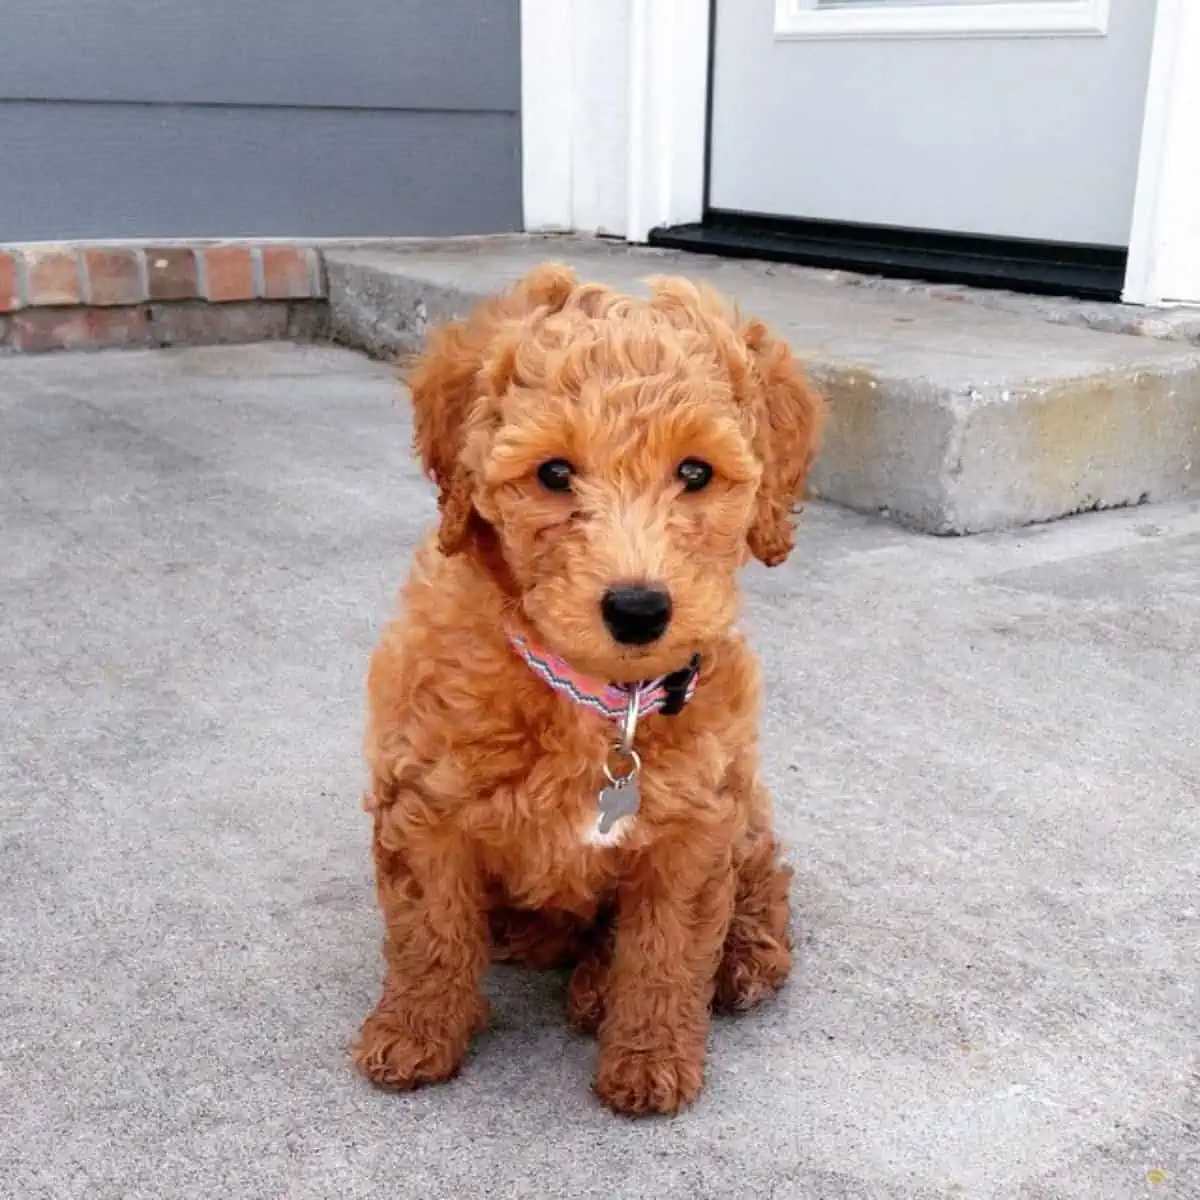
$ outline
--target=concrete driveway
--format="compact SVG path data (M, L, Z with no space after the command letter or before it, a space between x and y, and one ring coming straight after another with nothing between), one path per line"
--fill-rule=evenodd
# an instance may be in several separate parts
M380 968L359 752L364 662L432 503L409 458L407 419L387 370L345 351L280 346L0 360L0 1196L35 1198L502 1197L1100 1200L1200 1195L1200 504L1096 515L1011 536L937 542L834 509L811 508L798 554L785 568L749 571L747 617L768 662L766 765L793 863L802 961L789 991L769 1008L714 1028L709 1088L694 1111L672 1121L628 1122L600 1109L587 1089L594 1046L563 1027L561 977L495 971L493 1023L455 1084L405 1097L377 1094L351 1073L345 1047L375 997Z

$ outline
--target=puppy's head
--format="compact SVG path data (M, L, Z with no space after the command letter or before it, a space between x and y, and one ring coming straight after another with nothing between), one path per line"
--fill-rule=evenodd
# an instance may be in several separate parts
M750 553L771 566L784 561L794 542L793 510L814 455L823 409L787 347L757 321L741 322L715 294L677 277L653 280L649 300L631 298L598 285L580 284L567 269L552 264L537 268L504 295L434 333L411 378L417 450L439 489L442 552L474 554L520 607L546 644L581 670L613 680L634 680L677 669L733 624L737 608L736 572Z

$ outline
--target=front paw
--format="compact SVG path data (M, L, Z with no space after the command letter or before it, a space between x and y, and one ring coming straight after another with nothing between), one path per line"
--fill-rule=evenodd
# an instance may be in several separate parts
M442 1013L424 1020L417 1020L410 1014L379 1009L364 1021L359 1041L354 1051L354 1060L359 1071L377 1085L388 1090L405 1091L426 1084L448 1080L457 1074L465 1058L472 1033L486 1022L487 1012L481 999L477 1004L456 1013Z
M607 1037L602 1045L594 1088L597 1095L615 1111L628 1115L675 1114L696 1099L703 1087L705 1050L704 1044L669 1042L661 1046L647 1046L644 1037L629 1040L635 1044L618 1042L614 1045Z

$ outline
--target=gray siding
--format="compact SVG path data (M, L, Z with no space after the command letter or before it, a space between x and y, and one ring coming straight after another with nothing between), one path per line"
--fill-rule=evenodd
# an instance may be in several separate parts
M519 0L176 0L6 0L0 37L0 142L6 158L0 177L0 241L67 238L240 236L357 237L509 231L521 225Z

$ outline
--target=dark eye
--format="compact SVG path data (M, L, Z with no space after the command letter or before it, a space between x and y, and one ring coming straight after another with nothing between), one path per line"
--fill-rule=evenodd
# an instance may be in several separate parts
M574 467L566 459L552 459L541 464L537 471L537 477L542 486L551 492L570 492Z
M697 492L704 489L712 479L713 471L709 464L698 459L689 458L682 462L677 469L677 475L684 485L685 490L691 492Z

